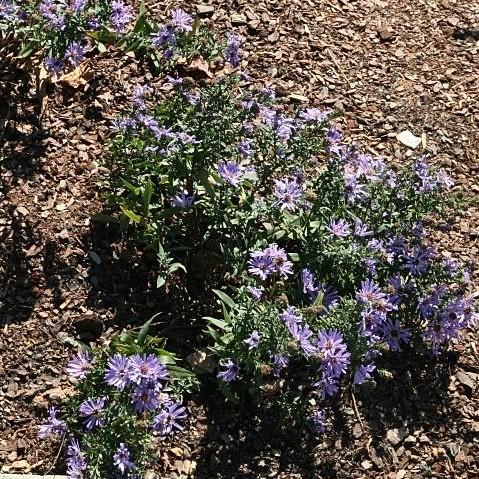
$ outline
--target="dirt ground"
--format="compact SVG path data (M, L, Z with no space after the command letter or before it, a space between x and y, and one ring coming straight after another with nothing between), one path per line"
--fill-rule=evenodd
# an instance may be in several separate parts
M40 104L30 78L9 55L11 45L2 45L0 55L0 472L62 472L61 460L55 465L59 445L38 440L35 429L45 418L49 402L60 403L71 387L62 369L72 350L72 338L96 342L127 325L136 327L158 311L173 311L168 299L154 288L153 260L115 230L93 219L104 207L102 184L107 171L102 161L110 132L110 123L127 103L132 86L152 79L144 64L115 50L90 58L88 81L75 90L65 84L51 85ZM198 7L196 2L146 2L153 15L162 16L174 6L202 13L202 18L221 32L233 30L243 38L244 68L257 82L275 87L278 95L296 102L341 110L339 121L347 139L366 151L395 162L424 154L447 168L458 184L474 195L479 194L479 40L479 3L468 0L288 0L207 0ZM338 401L334 428L318 440L305 431L278 429L274 418L246 406L241 412L227 405L206 377L203 393L189 399L190 419L187 431L162 448L158 468L162 477L225 478L475 478L479 477L479 334L470 332L442 362L421 364L410 357L391 364L393 378L378 380L377 388ZM441 247L467 261L478 261L479 216L477 207L471 206L451 233L441 239ZM169 337L173 350L194 350L196 335L170 330ZM396 135L408 129L422 141L415 151L400 143ZM477 291L478 277L476 264L470 291Z

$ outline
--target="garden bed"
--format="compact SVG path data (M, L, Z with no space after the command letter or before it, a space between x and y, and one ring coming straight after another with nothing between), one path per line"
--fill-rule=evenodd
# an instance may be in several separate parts
M104 139L110 135L110 123L129 102L129 87L150 80L151 74L131 57L117 51L91 59L89 81L79 89L63 84L56 85L43 104L42 124L38 122L38 106L31 89L21 90L21 72L11 69L0 93L10 92L10 105L18 104L16 120L3 133L2 185L4 194L0 223L2 243L2 299L0 345L1 411L0 463L5 472L64 472L61 463L55 466L58 445L38 441L37 426L44 420L48 403L64 400L72 387L62 370L76 337L87 342L109 337L123 326L139 326L157 311L170 312L174 307L156 287L151 271L155 260L113 229L91 218L103 208L100 187L107 173L99 160L104 153ZM218 1L209 15L216 27L244 34L245 61L250 74L259 81L272 81L279 95L297 101L344 110L340 121L348 138L396 163L408 156L424 152L432 154L460 184L477 193L476 175L479 168L477 146L477 77L462 77L473 71L478 52L473 40L453 38L456 26L473 27L479 13L467 2L461 2L454 11L417 5L387 5L388 19L383 12L387 2L332 5L317 1L310 4L245 3L234 10ZM382 379L375 390L342 399L333 429L318 441L302 430L285 433L277 429L275 417L261 416L246 404L242 412L226 404L214 385L206 378L202 394L189 399L189 427L162 451L163 462L157 466L168 477L393 477L474 477L478 470L478 441L477 334L469 333L443 362L410 367L410 357L390 364L395 381ZM467 261L477 258L478 210L471 206L458 227L440 239L442 247ZM204 345L198 338L199 329L184 330L173 327L167 333L170 348L182 354ZM414 153L395 138L397 133L411 129L423 142Z

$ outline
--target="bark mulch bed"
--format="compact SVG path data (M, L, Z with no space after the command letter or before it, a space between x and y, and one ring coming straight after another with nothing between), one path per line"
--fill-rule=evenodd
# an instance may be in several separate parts
M136 327L158 311L165 312L165 326L171 326L168 315L176 306L154 288L153 260L114 229L93 220L104 204L101 187L106 171L102 163L110 122L127 103L132 85L152 79L147 69L133 58L113 50L89 60L87 81L77 88L57 83L39 102L28 76L5 54L0 61L0 120L1 196L0 203L0 472L62 473L61 461L55 466L59 446L37 439L36 428L45 418L49 402L60 403L72 390L62 369L72 350L72 338L98 342L127 325ZM474 35L479 25L479 4L467 0L445 1L368 0L362 1L282 0L206 1L198 8L204 18L221 31L234 30L244 37L245 67L255 80L275 86L278 94L293 101L342 110L341 125L347 137L366 150L397 162L412 155L426 154L447 167L453 177L471 193L478 194L479 94L479 43ZM279 430L274 415L260 414L246 403L241 411L228 406L206 378L204 393L190 400L190 428L161 450L160 477L235 478L472 478L479 477L479 358L477 333L469 333L441 363L418 364L414 358L393 359L391 380L380 379L375 389L361 391L354 400L345 396L337 406L336 424L323 438L315 439L304 431ZM441 247L466 260L476 260L478 253L479 219L477 207L470 207L456 228L441 240ZM170 327L167 331L172 348L182 352L194 350L196 335ZM174 5L195 11L196 2L149 2L150 9L160 15ZM415 152L401 144L395 136L406 129L422 139Z

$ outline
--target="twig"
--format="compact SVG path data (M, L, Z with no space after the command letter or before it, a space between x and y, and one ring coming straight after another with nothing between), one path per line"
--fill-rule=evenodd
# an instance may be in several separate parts
M54 460L51 464L50 468L46 471L47 474L51 471L57 462L61 452L62 451L65 440L65 435L62 436L62 441L59 448L56 456Z
M346 83L347 83L348 87L350 87L350 83L348 78L345 74L340 65L337 61L330 49L328 49L328 53L331 59L341 74Z
M353 409L358 420L360 424L361 429L364 433L364 426L358 410L355 398L354 392L351 389L351 394L353 406Z

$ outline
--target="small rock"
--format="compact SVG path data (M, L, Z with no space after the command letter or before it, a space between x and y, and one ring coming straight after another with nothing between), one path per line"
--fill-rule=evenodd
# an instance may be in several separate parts
M378 33L379 38L384 42L392 41L395 37L394 31L388 28L384 27L379 29L378 29L377 33Z
M293 101L298 102L305 103L309 101L307 97L299 94L292 94L288 97Z
M361 426L358 422L354 426L352 431L353 437L357 439L361 437L363 433Z
M402 442L408 435L408 430L405 426L401 428L396 428L388 430L386 435L387 439L391 445L396 446Z
M11 466L12 468L22 470L30 470L31 467L27 460L20 460L12 463Z
M463 385L468 387L472 390L474 390L476 386L476 382L471 378L471 376L463 371L459 371L456 375L457 380Z
M405 131L400 132L396 137L397 140L404 145L412 149L416 149L421 143L421 137L418 137L408 130L403 130Z
M373 465L371 461L367 460L363 460L361 463L362 468L366 470L370 469Z
M409 436L405 438L404 443L406 445L412 445L416 443L416 437L411 435L409 435Z
M208 5L200 4L196 6L197 12L200 15L206 15L214 13L215 9L213 5Z
M231 17L231 23L234 25L242 25L247 23L247 19L246 16L239 14L232 14Z
M17 212L24 216L27 216L29 214L29 210L26 207L22 206L18 206L16 209Z

